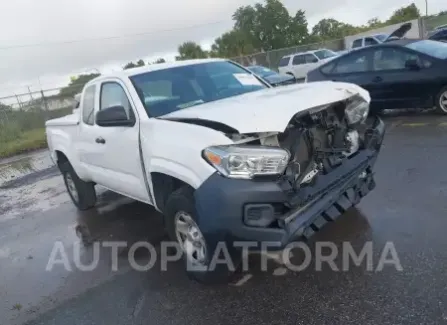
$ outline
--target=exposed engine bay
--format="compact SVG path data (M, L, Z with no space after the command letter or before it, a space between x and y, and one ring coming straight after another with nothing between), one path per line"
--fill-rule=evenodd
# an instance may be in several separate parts
M312 182L316 175L320 173L326 174L341 164L344 159L356 153L359 147L359 134L357 130L348 126L344 118L344 110L342 105L338 105L316 113L309 115L297 117L293 119L284 133L278 135L280 146L291 153L291 159L289 165L285 171L285 175L291 186L295 189Z
M290 188L296 190L304 186L310 185L318 174L325 174L329 173L340 165L343 161L357 152L360 146L361 138L356 127L348 125L345 118L344 109L344 103L337 103L326 109L313 113L295 116L290 122L284 133L258 134L257 137L251 136L237 135L239 138L234 137L233 140L237 143L258 143L262 145L273 146L278 146L290 152L291 158L283 176L284 180L288 181Z

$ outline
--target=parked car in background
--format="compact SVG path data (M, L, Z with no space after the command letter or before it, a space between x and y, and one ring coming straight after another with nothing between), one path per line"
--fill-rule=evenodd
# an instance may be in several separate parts
M309 72L307 78L307 82L328 80L354 83L369 91L371 98L371 111L375 110L399 108L431 108L436 106L439 112L447 114L447 43L428 40L417 40L403 39L357 50L335 59Z
M429 33L429 35L428 39L432 40L437 41L447 42L447 27L443 28L440 28Z
M337 53L328 49L320 49L318 50L308 51L285 56L280 60L278 69L280 73L284 74L288 74L294 76L297 81L301 81L305 79L307 72L328 61L338 56Z
M367 46L375 45L383 43L388 37L390 35L386 34L377 34L373 35L359 38L354 40L351 47L352 49L359 48Z
M265 80L271 85L275 87L285 85L297 83L295 77L289 74L281 74L274 71L265 67L257 65L253 65L255 66L248 66L247 69L251 71Z
M190 275L203 282L221 281L232 267L219 263L223 243L236 268L242 258L240 249L252 245L236 245L242 241L275 244L280 248L295 240L311 237L314 232L336 219L345 211L356 204L375 187L373 168L380 150L385 129L384 124L378 117L367 118L370 99L369 93L357 85L328 83L295 85L282 89L272 87L244 68L228 60L204 59L155 64L100 76L88 82L83 90L79 112L46 122L46 133L51 157L61 170L69 196L80 210L92 208L96 202L96 184L153 206L163 214L167 233L182 251L186 268Z
M427 33L427 35L428 37L436 33L437 31L447 28L447 24L443 24L445 25L441 25L437 26Z
M344 50L336 51L335 53L339 56L349 53L351 50L349 49Z
M413 23L409 22L410 23L405 23L400 26L394 31L390 34L386 34L384 33L366 36L355 39L351 45L351 49L356 49L369 46L380 44L391 41L403 38L407 32L411 29Z

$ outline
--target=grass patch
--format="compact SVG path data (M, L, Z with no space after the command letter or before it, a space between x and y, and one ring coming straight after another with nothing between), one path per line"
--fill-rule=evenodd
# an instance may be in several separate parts
M38 149L45 148L47 147L47 144L45 130L44 128L37 129L21 132L18 136L13 139L11 138L0 138L0 158L8 157L27 152Z

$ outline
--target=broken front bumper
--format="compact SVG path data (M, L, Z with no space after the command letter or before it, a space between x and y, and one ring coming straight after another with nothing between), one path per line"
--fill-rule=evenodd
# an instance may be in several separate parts
M202 232L208 240L232 242L236 241L273 242L278 243L278 247L282 247L291 241L304 237L309 237L316 231L322 228L326 223L334 220L352 206L356 204L370 191L375 187L372 170L378 155L385 131L384 124L380 119L376 118L365 132L364 148L337 168L327 175L320 175L313 185L299 190L292 195L281 188L277 180L240 180L230 179L214 174L197 189L195 193L197 216L197 221ZM255 226L250 226L250 207L258 209L259 217L268 217L271 221ZM297 202L306 202L298 205Z

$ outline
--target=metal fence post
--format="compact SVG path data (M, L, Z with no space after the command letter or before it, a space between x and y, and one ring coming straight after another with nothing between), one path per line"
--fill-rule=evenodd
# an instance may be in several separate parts
M41 99L45 109L45 120L48 120L49 118L49 109L48 104L45 97L43 90L41 88Z

